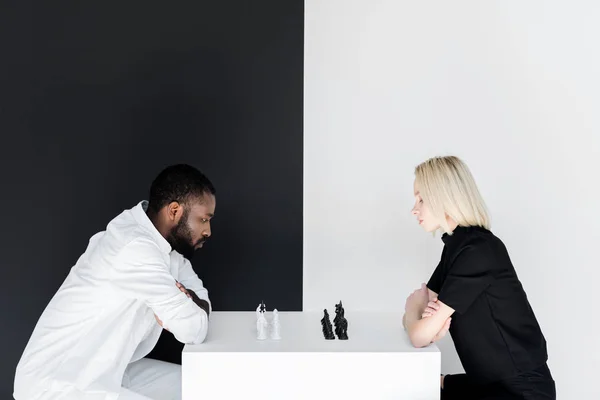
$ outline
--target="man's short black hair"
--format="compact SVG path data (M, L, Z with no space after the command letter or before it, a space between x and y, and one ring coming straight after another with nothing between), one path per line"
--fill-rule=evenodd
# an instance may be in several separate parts
M151 213L158 213L165 206L174 201L183 204L188 204L192 200L201 200L205 195L210 194L215 195L216 191L213 185L207 177L197 169L187 164L179 164L167 167L156 177L151 186L149 199L148 210Z

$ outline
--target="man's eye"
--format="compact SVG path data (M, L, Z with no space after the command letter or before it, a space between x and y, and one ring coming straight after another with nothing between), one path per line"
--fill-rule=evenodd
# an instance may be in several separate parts
M204 223L208 222L208 219L202 219L203 224Z

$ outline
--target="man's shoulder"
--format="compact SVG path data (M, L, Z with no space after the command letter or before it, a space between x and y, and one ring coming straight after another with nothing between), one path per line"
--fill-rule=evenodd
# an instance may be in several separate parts
M119 243L124 247L132 245L137 246L157 247L154 235L139 220L140 218L138 209L140 205L134 207L123 211L109 222L106 228L106 237Z
M102 237L98 248L103 256L102 257L115 267L132 264L147 263L166 263L165 255L161 250L151 233L140 226L131 225L126 227L112 228L109 227Z
M137 206L123 210L111 220L107 223L106 229L107 231L112 230L127 230L135 228L140 226L138 219L136 216L137 209L141 206L137 204Z
M139 255L146 255L159 256L162 258L163 254L159 246L154 239L152 235L146 232L142 229L137 229L130 232L123 239L121 244L122 248L121 253L139 253Z

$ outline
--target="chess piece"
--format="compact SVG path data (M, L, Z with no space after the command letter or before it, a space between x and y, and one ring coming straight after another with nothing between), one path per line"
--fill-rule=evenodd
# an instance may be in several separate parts
M340 303L335 305L335 313L336 315L333 321L333 323L335 327L335 333L338 334L339 328L340 315L341 301L340 302Z
M339 340L348 340L347 329L348 323L344 316L344 309L340 300L339 304L335 304L335 310L336 316L334 320L335 328L335 332Z
M262 312L261 310L262 306L262 303L261 303L257 306L256 311L256 317L258 322L258 318L259 319Z
M256 320L257 328L257 339L259 340L263 340L267 339L267 335L268 323L264 315L264 314L265 313L260 311L260 304L256 311L257 317L257 322Z
M332 326L329 315L327 309L324 309L324 317L321 319L322 329L323 334L326 340L334 340L335 336L333 332Z
M337 335L339 340L348 340L347 329L347 320L342 316L340 319L339 324L338 331Z
M341 299L339 303L335 305L335 313L336 315L333 322L336 327L337 327L340 317L340 309L343 310Z
M260 303L256 309L256 313L257 319L256 321L257 337L258 340L263 340L267 339L267 335L268 323L264 315L264 303Z
M273 315L271 331L271 339L275 340L279 340L281 339L280 332L280 324L278 311L279 310L275 309L273 311Z

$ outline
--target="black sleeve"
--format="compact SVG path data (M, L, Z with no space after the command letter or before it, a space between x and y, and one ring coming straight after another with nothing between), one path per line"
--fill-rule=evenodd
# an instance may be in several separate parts
M442 277L442 273L443 257L442 255L442 260L438 265L431 276L427 284L427 288L438 294L440 294L439 293L441 289Z
M484 242L470 244L461 249L448 269L448 273L438 294L438 299L442 302L450 307L460 314L465 313L476 298L482 294L491 284L494 279L494 259L493 254L489 246Z

